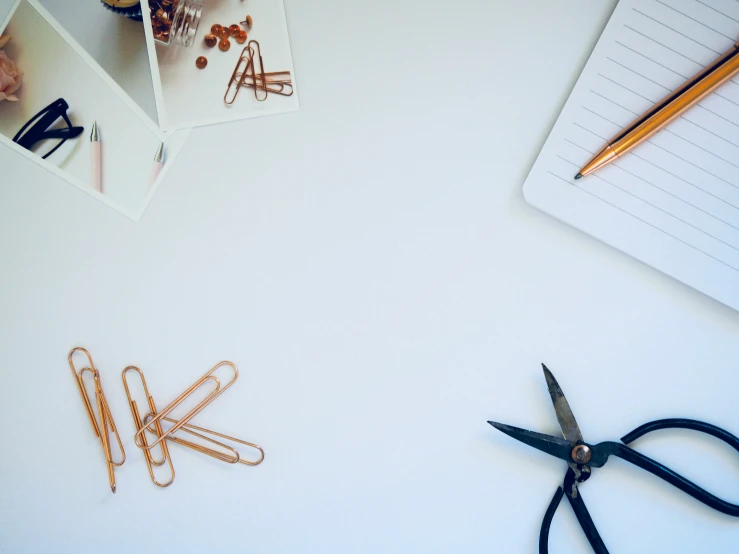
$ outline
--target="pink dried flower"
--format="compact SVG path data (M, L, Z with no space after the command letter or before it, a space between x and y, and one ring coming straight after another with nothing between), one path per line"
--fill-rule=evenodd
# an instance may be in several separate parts
M11 101L18 101L18 97L13 94L21 87L23 74L11 59L8 58L4 51L0 50L0 101L6 100Z

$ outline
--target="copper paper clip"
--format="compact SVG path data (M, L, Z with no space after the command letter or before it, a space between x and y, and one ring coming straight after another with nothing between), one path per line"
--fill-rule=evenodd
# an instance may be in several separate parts
M78 347L71 350L68 356L68 361L82 398L95 434L100 440L106 460L109 481L112 492L116 493L116 485L114 471L114 467L119 467L124 463L126 458L124 449L113 419L108 403L102 388L99 372L95 367L90 354L86 349ZM99 421L96 418L84 382L83 377L85 372L90 372L93 378L95 398ZM113 461L110 446L109 430L115 435L121 454L121 460L117 462ZM76 352L81 352L87 357L88 365L79 371L75 368L73 357Z
M260 44L256 40L251 40L248 44L252 52L251 75L251 79L254 86L254 90L255 98L259 101L266 101L268 94L266 90L266 82L263 59L262 57ZM264 93L263 97L259 95L260 90ZM264 89L260 89L260 82ZM257 69L257 63L258 61L259 68Z
M269 94L276 94L284 96L292 96L293 90L290 71L265 72L260 44L252 39L243 50L230 79L224 99L225 104L233 104L241 87L253 88L256 99L261 102L266 100Z
M264 73L264 83L260 82L258 85L254 85L251 77L247 75L242 82L242 74L237 73L236 78L243 83L241 86L263 90L270 94L276 94L284 96L291 96L293 93L293 89L289 71L282 71L278 72L270 72ZM280 78L280 76L287 75L287 78Z
M249 69L252 64L252 50L248 45L243 49L233 73L230 79L226 93L224 96L224 102L229 105L233 104L239 91L245 80ZM229 100L229 92L230 94L233 88L233 92Z
M150 476L154 484L163 488L169 486L174 481L175 475L172 460L165 440L160 444L162 457L161 460L155 460L151 453L150 449L144 448L144 454ZM122 378L125 390L127 396L137 432L140 432L144 427L144 422L140 414L135 399L133 401L127 380L127 372L132 371L138 372L147 401L150 413L147 417L157 413L153 398L149 392L143 373L140 369L134 366L129 366L122 371ZM168 463L171 475L170 479L165 482L159 482L155 475L154 466L162 466L166 461ZM155 424L155 432L158 437L162 436L163 432L159 420ZM140 439L144 445L148 446L145 432Z
M167 440L192 449L196 451L227 463L239 463L251 466L259 465L264 459L264 450L258 445L206 429L189 424L186 424L181 427L180 431L188 433L201 439L216 445L225 450L229 451L229 453L221 452L193 442L187 441L173 435L168 435ZM205 435L210 435L224 439L250 447L259 451L259 458L254 461L247 460L241 457L237 450ZM180 421L170 418L162 418L166 421L176 425ZM145 419L146 424L151 417L150 413Z
M238 368L232 362L222 361L216 365L165 408L156 414L135 434L134 441L139 448L150 450L172 435L191 420L195 416L235 383L238 377ZM160 434L157 428L157 423L168 416L172 411L189 397L199 388L209 381L215 382L216 388L211 392L189 412L184 416L171 428ZM213 375L218 369L225 366L230 367L233 371L233 377L225 386L221 386L220 380ZM146 430L157 434L158 438L152 443L148 444L144 437Z

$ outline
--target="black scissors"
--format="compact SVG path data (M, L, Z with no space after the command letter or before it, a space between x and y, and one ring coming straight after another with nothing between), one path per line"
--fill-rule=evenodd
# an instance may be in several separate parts
M562 486L558 488L544 516L539 537L539 554L547 554L549 530L553 518L563 496L566 495L587 538L596 554L609 554L607 549L599 534L579 492L578 485L591 477L591 468L599 468L605 465L610 456L617 456L641 468L666 481L711 508L734 517L739 517L739 505L731 504L717 497L666 467L626 446L646 434L658 430L672 428L689 429L708 434L725 442L739 452L739 438L724 430L708 423L687 419L664 419L645 424L624 436L620 442L603 442L594 446L585 442L569 405L555 378L546 366L542 364L548 388L564 439L521 429L492 421L488 422L498 430L528 445L568 462L569 466Z

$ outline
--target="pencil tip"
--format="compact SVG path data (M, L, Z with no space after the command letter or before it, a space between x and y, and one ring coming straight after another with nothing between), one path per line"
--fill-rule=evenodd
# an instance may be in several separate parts
M99 133L97 123L98 122L94 121L90 137L91 142L95 142L99 141Z
M579 173L573 178L576 180L578 180L582 178L584 176L580 173Z

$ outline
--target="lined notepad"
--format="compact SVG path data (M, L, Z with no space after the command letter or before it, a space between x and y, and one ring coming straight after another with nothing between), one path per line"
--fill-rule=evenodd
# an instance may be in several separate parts
M730 48L739 37L739 0L621 0L523 187L528 203L730 306L739 311L739 76L732 80L632 152L611 165L575 182L573 175L619 131Z

